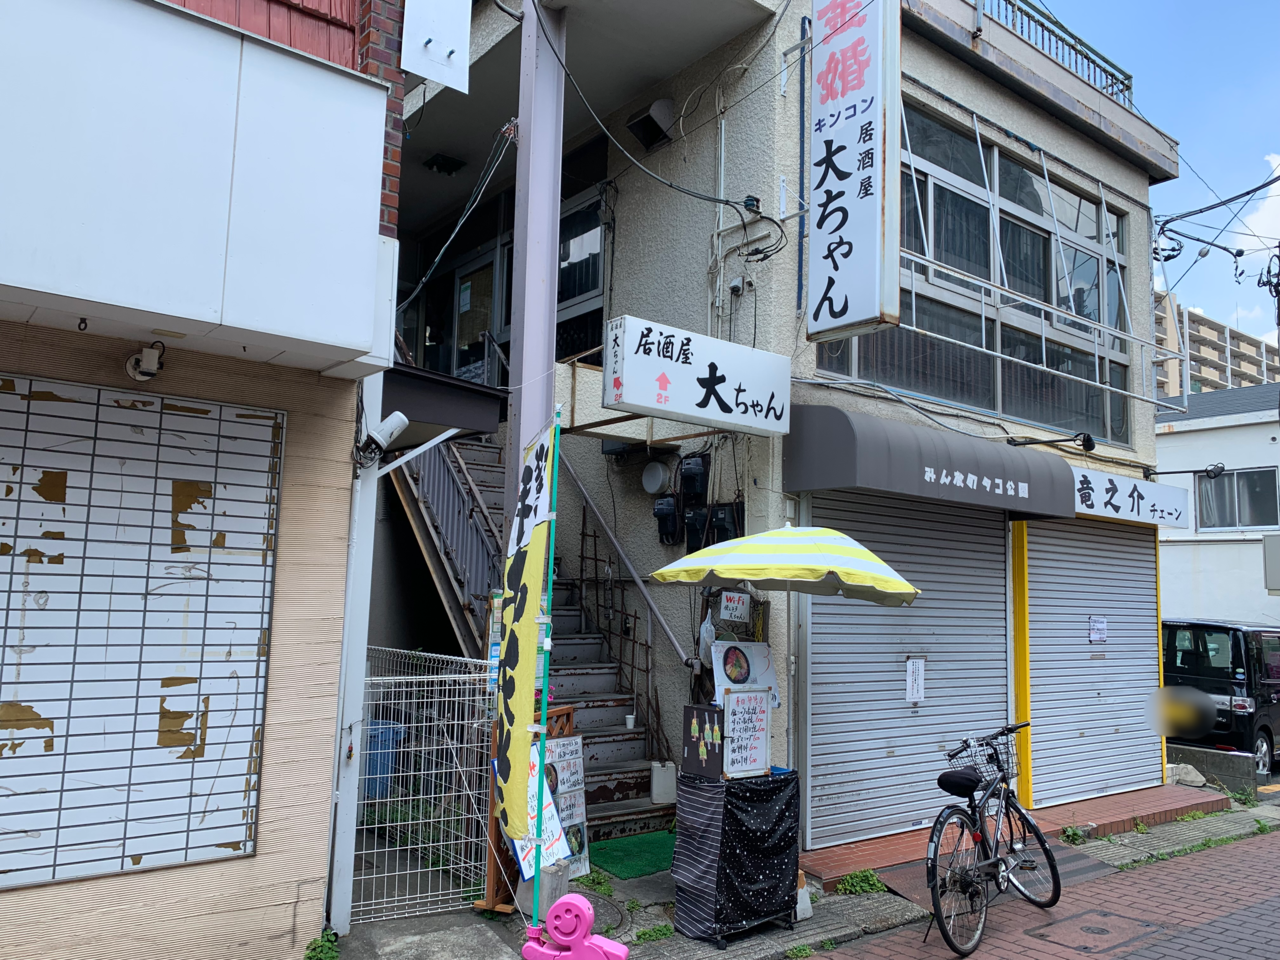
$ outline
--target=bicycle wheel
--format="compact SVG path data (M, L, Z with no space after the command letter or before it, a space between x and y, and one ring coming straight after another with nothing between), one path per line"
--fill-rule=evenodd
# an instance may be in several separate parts
M974 839L976 828L970 815L961 808L948 808L941 813L935 822L930 838L926 863L928 883L931 891L935 920L946 943L958 955L967 956L977 948L984 930L988 901L987 880L979 871L978 864L982 857Z
M1000 855L1004 857L1008 870L1007 875L1011 885L1027 900L1040 908L1049 908L1057 903L1061 894L1061 881L1055 857L1040 829L1011 797L1000 841Z

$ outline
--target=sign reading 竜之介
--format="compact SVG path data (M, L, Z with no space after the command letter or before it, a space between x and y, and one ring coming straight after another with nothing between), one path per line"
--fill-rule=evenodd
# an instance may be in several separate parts
M810 247L808 269L808 340L823 341L855 336L899 323L900 113L900 5L882 0L813 0L813 75L809 129L811 145L809 212Z
M1182 487L1143 480L1072 466L1075 483L1075 508L1078 515L1088 515L1151 524L1185 528L1189 526L1189 491Z

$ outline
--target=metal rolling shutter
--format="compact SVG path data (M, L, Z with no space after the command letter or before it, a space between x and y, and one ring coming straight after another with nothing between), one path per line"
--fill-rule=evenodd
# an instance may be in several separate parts
M923 592L911 607L890 608L841 598L813 597L808 631L807 847L814 848L903 831L930 823L947 798L934 781L947 764L941 754L965 735L990 732L1007 722L1006 518L1005 513L863 494L832 492L812 496L812 523L848 533L884 559ZM905 700L906 655L926 656L925 699L917 708Z
M1155 535L1153 529L1087 520L1029 521L1028 527L1033 798L1036 807L1160 784L1163 772L1159 737L1153 732L1147 713L1148 699L1159 683ZM1107 617L1106 644L1089 644L1089 616Z

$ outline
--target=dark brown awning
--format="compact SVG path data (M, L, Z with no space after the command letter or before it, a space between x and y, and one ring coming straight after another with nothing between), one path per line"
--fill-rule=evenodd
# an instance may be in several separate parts
M797 405L792 408L790 433L784 440L783 490L790 493L829 489L863 489L1051 517L1075 517L1074 475L1068 462L1055 454L1010 446L1002 442L984 440L942 430L903 423L823 405Z
M506 404L507 391L399 363L383 373L382 418L399 409L409 420L409 425L391 446L391 450L410 449L430 440L447 429L456 428L468 433L488 434L496 431Z

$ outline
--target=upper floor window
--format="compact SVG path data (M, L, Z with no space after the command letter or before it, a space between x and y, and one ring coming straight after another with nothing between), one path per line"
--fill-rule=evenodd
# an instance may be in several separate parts
M1115 442L1129 444L1130 349L1123 336L1100 336L1097 323L1127 333L1125 217L1083 191L1053 180L1011 150L979 141L976 132L906 105L900 220L902 259L901 328L819 348L817 365L826 372L858 377L1073 432L1082 430Z
M1280 525L1280 502L1277 498L1277 474L1276 467L1226 472L1213 479L1203 476L1197 477L1197 502L1198 524L1200 529L1272 528Z

